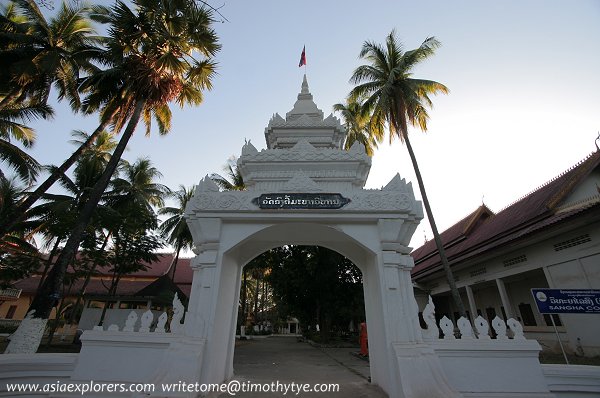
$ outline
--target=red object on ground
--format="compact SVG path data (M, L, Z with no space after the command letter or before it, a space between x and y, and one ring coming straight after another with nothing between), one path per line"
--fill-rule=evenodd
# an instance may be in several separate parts
M364 356L368 356L368 341L367 326L365 322L360 323L360 335L359 339L360 343L360 355Z

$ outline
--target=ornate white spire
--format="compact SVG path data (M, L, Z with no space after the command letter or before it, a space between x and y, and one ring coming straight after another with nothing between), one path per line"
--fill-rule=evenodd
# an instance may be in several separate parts
M292 121L298 119L304 115L308 115L313 121L323 121L323 111L317 108L317 105L314 103L312 94L310 93L306 75L304 75L300 93L298 94L297 99L292 110L286 114L286 121Z
M371 158L365 154L364 148L358 142L349 152L341 148L347 130L333 114L323 119L323 113L317 107L310 92L306 76L304 75L299 93L293 108L284 118L278 114L274 114L265 130L267 149L259 151L248 141L242 147L242 156L238 157L237 165L248 190L268 192L320 192L359 189L364 186L371 166ZM214 187L207 183L200 188L206 190ZM401 188L387 194L400 194Z
M300 96L307 95L310 97L306 98L312 100L312 96L309 91L306 74L304 74L301 88L301 92L298 96L298 99L305 99Z
M303 139L315 147L322 148L341 148L346 132L345 127L341 125L340 120L331 114L325 119L322 110L318 109L310 92L306 76L304 74L300 92L292 110L286 114L285 119L276 113L271 119L265 131L266 142L269 149L290 148Z

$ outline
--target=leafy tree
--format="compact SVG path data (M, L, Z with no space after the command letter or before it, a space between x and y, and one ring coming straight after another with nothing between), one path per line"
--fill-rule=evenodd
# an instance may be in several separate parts
M364 303L362 285L362 275L356 266L338 253L320 246L287 246L276 251L277 260L271 262L272 266L268 279L273 289L274 296L277 306L283 306L299 319L302 325L310 326L313 331L319 323L321 341L329 341L332 330L345 330L352 319L357 322L364 317ZM306 327L303 332L308 332Z
M225 191L245 190L246 188L242 175L236 164L236 157L231 157L223 168L225 172L225 176L215 173L211 174L210 177L211 180L216 183L219 188Z
M57 252L60 243L67 239L81 209L87 200L89 192L101 175L113 149L116 144L110 133L102 132L96 139L93 145L85 151L78 161L74 170L73 179L63 174L60 180L64 193L58 194L45 194L41 197L46 201L28 211L42 223L36 232L41 233L47 243L53 242L40 282L41 286ZM87 231L87 239L92 241L91 247L95 246L95 238L97 233L102 230L102 217L106 218L107 208L101 208L103 215L95 214L96 220ZM84 131L73 131L74 144L79 144L81 139L87 140L89 136ZM90 248L90 242L86 242L85 248Z
M429 118L427 109L432 107L431 95L450 92L447 87L436 81L412 78L413 69L421 62L434 55L436 49L440 47L440 42L432 37L428 38L416 49L404 51L401 44L397 39L394 30L386 37L385 46L372 42L365 42L359 55L369 63L356 68L350 80L356 85L349 94L351 99L364 98L363 106L371 111L371 124L382 130L387 125L391 139L398 138L406 145L417 179L421 195L441 260L451 291L454 303L463 317L466 313L445 253L426 192L415 154L409 139L409 124L426 132Z
M141 158L132 164L122 159L118 175L110 182L111 191L107 192L107 203L114 209L122 213L126 213L131 210L135 210L141 213L143 217L157 218L153 207L160 206L164 206L164 199L171 191L165 186L154 181L163 176L152 164L149 158Z
M77 82L80 70L89 66L90 51L94 50L93 46L95 39L92 35L93 31L91 22L87 16L91 9L80 2L70 3L62 2L55 16L48 21L34 0L14 0L15 7L11 5L4 10L4 14L0 19L0 28L6 33L4 46L0 53L0 68L5 71L0 82L0 109L12 104L25 102L46 105L53 84L57 87L59 100L66 97L75 109L79 107L80 102L77 90Z
M12 281L20 279L26 276L32 271L38 268L41 263L37 248L29 242L30 225L26 222L20 224L9 234L4 235L0 240L0 281L0 285L5 286ZM0 218L11 211L23 194L23 188L13 179L8 179L0 178Z
M108 256L108 263L111 267L112 277L108 291L108 295L116 295L118 284L122 276L145 269L159 257L154 252L163 245L159 238L150 232L158 227L158 219L153 207L165 205L163 199L169 192L168 188L154 180L162 176L148 159L142 158L132 164L126 161L122 161L118 176L111 181L112 190L107 193L106 203L115 211L115 225L111 229L113 243ZM99 325L102 324L107 307L105 305Z
M105 9L94 17L109 25L109 34L105 41L106 49L100 58L108 68L96 70L82 81L81 88L87 95L83 103L85 111L101 110L101 120L112 119L117 131L127 123L125 130L103 174L91 192L72 232L40 292L34 299L30 307L36 318L47 319L55 299L59 294L67 265L76 253L84 232L99 202L140 119L146 123L148 133L153 115L161 134L169 132L171 114L168 103L175 100L181 105L190 104L198 105L202 100L202 91L210 88L215 65L210 59L219 49L216 36L211 27L212 19L210 13L191 0L169 1L165 0L149 2L141 0L134 0L135 12L118 0L108 13ZM197 60L192 55L199 55L205 58Z
M13 143L14 139L26 148L30 148L33 144L35 140L35 134L34 130L22 123L37 118L45 118L49 116L50 112L49 107L42 105L14 105L12 104L0 110L0 161L5 161L11 169L15 171L21 180L29 184L33 183L37 177L40 169L39 163L32 157ZM4 173L0 170L0 178L6 178Z
M148 230L156 226L156 222L152 223L149 219L144 220L136 219L135 214L128 214L124 220L117 229L113 230L113 245L109 251L107 261L111 268L112 276L110 284L108 288L108 294L112 296L116 295L118 286L122 276L147 269L148 265L158 260L158 257L155 251L163 246L159 238L152 234L148 233ZM99 324L102 325L107 308L105 304Z
M350 149L354 143L358 141L363 145L368 156L373 156L375 150L383 138L384 130L380 129L378 125L371 125L369 109L363 107L358 100L350 98L346 100L346 104L338 103L333 106L334 111L340 112L348 131L344 146L346 150Z
M243 268L242 295L240 310L240 326L245 323L251 312L253 321L255 324L265 319L266 309L267 283L266 278L273 266L273 262L278 261L279 256L276 249L265 252L251 261ZM252 302L252 308L248 303Z
M193 238L190 231L184 216L185 209L192 197L194 192L194 187L187 188L181 184L178 190L170 193L170 195L176 202L176 207L162 207L159 211L159 215L165 215L169 217L160 225L159 230L161 234L166 240L170 244L175 248L175 254L173 260L169 268L172 281L174 282L177 264L181 249L191 249L193 245Z
M52 116L52 110L46 103L53 84L58 88L58 100L67 98L74 109L78 111L80 104L79 95L77 91L78 79L82 70L88 73L92 70L91 59L98 56L97 41L88 16L92 9L78 2L71 4L63 2L55 17L47 21L35 2L31 0L20 0L8 4L0 17L1 41L3 46L0 52L0 69L6 71L0 77L0 121L10 122L14 126L18 126L17 121L34 116L46 118ZM98 128L61 166L52 169L52 173L32 192L23 198L10 214L0 221L0 236L10 231L14 225L23 220L26 212L74 164L85 149L92 145L97 136L109 125L111 119L102 120Z

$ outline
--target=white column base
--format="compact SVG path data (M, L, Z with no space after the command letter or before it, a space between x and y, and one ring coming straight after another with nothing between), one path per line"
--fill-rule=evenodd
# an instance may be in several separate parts
M400 392L404 398L460 398L464 396L454 390L450 385L446 377L439 359L431 347L425 344L415 344L409 343L405 344L397 343L392 343L397 362L399 383L398 383L402 390Z
M191 383L199 382L201 376L203 359L206 343L206 339L195 339L184 336L181 340L172 342L167 350L158 370L151 382L155 384L159 391L162 384L176 384L180 382ZM178 397L193 398L201 395L197 392L168 392L156 391L153 393L145 396L165 398Z

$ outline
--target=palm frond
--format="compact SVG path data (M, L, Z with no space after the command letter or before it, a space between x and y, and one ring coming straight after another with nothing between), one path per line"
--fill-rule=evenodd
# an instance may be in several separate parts
M0 139L0 159L8 164L17 174L22 180L28 183L34 182L38 175L41 165L32 157L19 148L7 141Z

